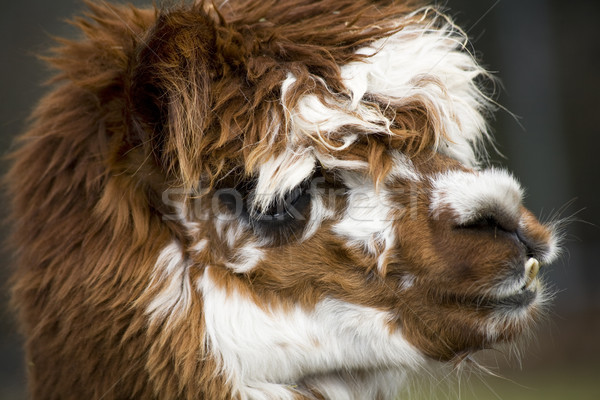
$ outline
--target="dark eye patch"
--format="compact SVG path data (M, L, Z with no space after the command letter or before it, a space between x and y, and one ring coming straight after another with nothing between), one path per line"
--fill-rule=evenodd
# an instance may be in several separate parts
M283 196L274 200L265 210L251 212L251 217L257 221L268 222L289 222L295 220L302 220L305 218L303 212L310 201L310 195L307 191L309 185L309 181L305 181Z
M246 216L247 220L257 235L268 239L275 244L282 244L299 239L310 215L310 211L311 195L309 190L310 184L310 180L306 180L283 196L274 200L265 210L258 211L254 210L248 210L247 206L248 202L245 202L246 207L245 212L241 214Z
M310 216L311 198L311 184L314 178L321 176L320 168L317 168L316 172L310 177L284 195L273 200L266 209L258 210L250 208L255 194L256 181L251 178L231 180L219 188L219 201L233 214L250 225L256 235L267 240L270 244L279 245L297 240L302 236L302 232Z

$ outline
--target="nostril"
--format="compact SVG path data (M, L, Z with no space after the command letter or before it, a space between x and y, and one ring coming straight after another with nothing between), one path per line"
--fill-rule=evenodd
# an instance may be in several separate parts
M461 229L480 230L489 230L498 231L498 230L509 233L514 233L514 229L507 228L506 224L501 223L495 216L487 215L459 225L456 227Z
M526 237L520 229L516 230L516 235L519 241L525 246L526 250L526 254L528 258L530 258L535 257L537 252L534 245L531 240Z

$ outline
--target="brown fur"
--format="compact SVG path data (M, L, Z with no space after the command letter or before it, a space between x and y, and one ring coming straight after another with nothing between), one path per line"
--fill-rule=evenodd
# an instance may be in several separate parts
M450 214L433 222L428 218L429 190L426 183L414 188L417 195L416 218L400 214L395 229L403 234L402 245L388 255L383 273L377 273L375 257L347 246L330 231L330 220L309 240L265 249L266 256L251 273L239 275L227 268L236 251L213 239L209 251L194 254L188 247L202 238L218 236L211 225L192 233L177 221L164 221L162 216L173 212L162 200L162 191L171 188L194 189L199 181L211 189L233 170L236 180L247 179L257 165L286 146L284 134L274 147L266 144L264 128L273 112L285 121L284 110L279 103L281 82L290 71L298 78L288 109L304 94L313 93L325 97L327 89L311 78L317 74L341 95L345 95L338 66L361 58L354 51L401 28L388 22L413 10L415 5L384 0L261 1L231 1L218 10L209 2L162 11L90 4L90 15L74 22L85 35L80 41L63 40L48 61L59 70L52 91L39 103L27 133L20 137L7 180L12 201L13 244L18 257L13 296L25 335L31 394L36 399L202 398L214 400L231 398L231 390L203 342L202 295L194 290L192 305L179 320L149 323L145 309L161 288L151 286L153 269L161 249L175 239L191 263L190 278L193 283L209 264L212 278L224 288L236 288L258 304L312 307L325 296L393 312L398 318L390 329L402 329L410 342L433 359L446 360L493 345L476 329L491 309L476 307L480 289L490 285L490 277L499 276L498 263L523 258L523 249L508 237L493 241L488 237L453 230ZM371 175L380 182L391 168L389 149L400 149L412 157L418 171L427 176L451 169L467 170L457 162L430 151L442 131L429 116L428 105L415 103L395 111L394 137L368 137L335 157L369 161ZM529 239L543 246L549 239L549 232L526 211ZM405 205L411 202L406 181L396 180L390 185L398 190L395 202ZM415 284L400 297L395 289L407 272L417 277ZM500 341L509 341L527 326L508 326ZM324 172L328 187L335 187L333 172ZM343 198L330 205L341 212L345 206ZM371 99L373 107L381 107L377 99Z

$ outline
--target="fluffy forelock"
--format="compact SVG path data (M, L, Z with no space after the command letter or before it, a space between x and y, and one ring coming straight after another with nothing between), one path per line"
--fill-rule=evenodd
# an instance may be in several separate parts
M378 182L394 167L394 161L387 150L395 148L410 156L425 151L439 151L475 168L482 154L481 144L487 136L484 115L491 105L476 83L486 73L466 50L466 37L446 16L431 8L414 9L414 5L389 1L306 1L224 2L219 6L203 2L196 3L192 13L182 10L170 10L160 15L137 55L137 65L133 70L130 98L137 113L133 118L143 137L140 141L163 150L157 156L183 187L193 188L201 181L210 186L224 174L241 167L245 175L258 175L258 186L269 194L261 200L265 206L272 196L281 195L310 175L317 163L367 170ZM166 133L160 139L144 137L147 131ZM159 87L160 96L148 88L149 83Z

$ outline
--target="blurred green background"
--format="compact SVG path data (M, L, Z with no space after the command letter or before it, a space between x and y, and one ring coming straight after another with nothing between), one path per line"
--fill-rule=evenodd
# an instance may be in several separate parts
M508 166L527 189L526 205L544 219L561 210L564 218L576 214L568 229L564 256L544 271L545 278L558 292L549 320L541 326L523 354L522 363L515 359L507 361L502 353L483 355L482 363L500 377L474 373L462 373L459 380L455 377L436 382L424 382L424 388L405 397L413 399L458 399L573 400L600 399L600 235L598 224L600 220L600 154L600 2L579 0L450 0L436 3L445 7L470 36L475 53L486 67L499 77L504 87L498 89L498 101L517 117L501 110L491 122L499 151L505 156L494 156L493 163ZM52 42L50 35L73 36L76 32L63 20L84 8L80 0L3 0L0 9L0 39L2 54L0 61L0 149L4 155L9 151L13 137L24 128L25 120L43 91L40 85L49 75L49 71L33 55L45 53ZM0 400L25 398L25 381L20 340L7 305L8 290L5 284L0 294ZM5 283L11 267L9 255L4 254L0 278ZM134 1L139 6L150 2Z

